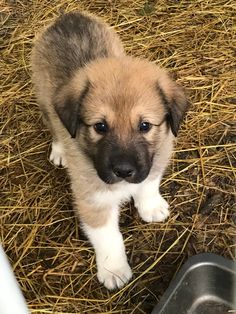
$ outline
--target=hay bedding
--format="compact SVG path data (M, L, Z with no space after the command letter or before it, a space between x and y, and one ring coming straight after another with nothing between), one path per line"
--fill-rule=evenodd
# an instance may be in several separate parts
M173 276L188 256L207 251L234 258L236 213L235 202L235 142L236 137L235 118L235 56L235 4L233 0L159 1L86 1L43 1L1 1L1 27L0 31L1 51L1 157L1 170L0 237L14 269L32 313L149 313L168 285ZM93 250L81 232L78 222L73 212L69 182L64 169L57 169L47 161L51 136L44 126L32 91L29 61L33 37L38 30L62 12L81 8L95 13L113 25L120 35L129 54L148 58L165 67L187 88L192 105L181 131L173 158L162 183L163 194L171 205L171 217L166 223L144 224L130 203L122 209L121 226L130 262L134 271L134 280L120 291L110 293L97 282Z

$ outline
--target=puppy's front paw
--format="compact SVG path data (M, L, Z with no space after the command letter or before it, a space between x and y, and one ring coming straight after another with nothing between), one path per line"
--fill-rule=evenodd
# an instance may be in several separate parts
M98 265L98 271L97 276L100 283L104 284L105 287L110 290L113 290L117 288L121 288L123 286L130 280L132 276L132 272L130 267L127 261L119 261L119 257L117 260L113 261L113 263L108 263L106 262L102 265Z
M138 205L137 205L139 213L142 219L146 222L162 222L166 220L169 215L169 209L168 211L169 206L166 200L160 195L156 196L156 197L146 200L140 204Z
M60 143L56 142L52 142L51 153L49 158L52 163L56 166L60 166L65 167L67 166L64 154L62 145Z

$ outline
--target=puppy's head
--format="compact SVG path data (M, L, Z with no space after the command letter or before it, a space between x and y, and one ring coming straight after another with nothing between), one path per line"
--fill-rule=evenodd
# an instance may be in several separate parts
M71 82L63 88L55 105L58 115L72 137L76 138L80 147L92 162L100 178L105 182L110 184L125 180L131 183L138 183L143 181L149 174L155 154L159 154L159 148L169 136L176 136L181 122L187 109L187 102L182 89L176 83L171 80L165 71L147 61L127 57L113 59L102 59L92 63L75 75Z

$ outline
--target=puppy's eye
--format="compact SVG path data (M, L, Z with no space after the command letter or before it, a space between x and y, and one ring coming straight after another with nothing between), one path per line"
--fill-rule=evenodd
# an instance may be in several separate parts
M108 126L106 122L98 122L100 123L96 123L94 126L94 130L99 134L105 134L108 130Z
M139 127L139 131L143 133L146 133L151 129L152 125L151 123L143 121L144 122L140 122Z

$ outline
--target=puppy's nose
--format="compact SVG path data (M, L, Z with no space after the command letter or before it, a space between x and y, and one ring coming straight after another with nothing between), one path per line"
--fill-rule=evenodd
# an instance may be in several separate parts
M114 166L113 167L113 171L116 176L124 179L132 176L135 174L135 169L130 163L124 162L122 163L120 163Z

